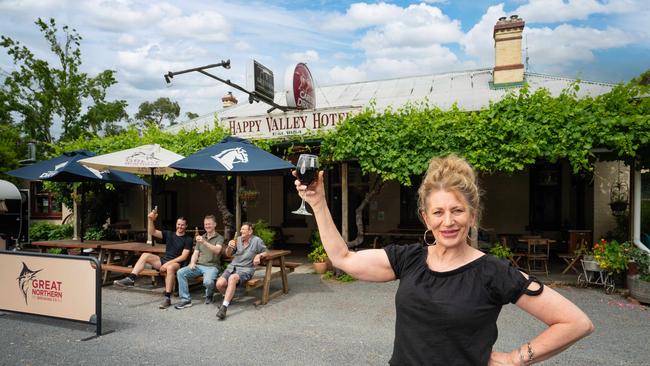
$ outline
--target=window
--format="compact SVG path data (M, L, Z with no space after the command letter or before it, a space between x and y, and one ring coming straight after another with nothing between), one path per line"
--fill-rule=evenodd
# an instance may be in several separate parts
M36 218L59 219L61 218L61 203L55 201L53 194L43 189L42 183L38 182L34 182L31 186L31 195L32 199L31 203L32 217Z

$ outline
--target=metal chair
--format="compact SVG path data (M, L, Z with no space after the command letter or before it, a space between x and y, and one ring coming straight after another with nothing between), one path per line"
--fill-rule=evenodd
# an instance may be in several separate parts
M528 249L526 256L528 269L529 273L545 273L548 277L548 266L550 251L550 244L548 239L538 238L527 239Z

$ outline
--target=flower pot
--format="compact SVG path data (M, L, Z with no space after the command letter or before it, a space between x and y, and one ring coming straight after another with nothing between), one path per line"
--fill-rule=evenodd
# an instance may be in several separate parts
M325 262L315 262L314 264L313 262L314 271L319 274L322 274L326 272L327 270L327 263Z
M650 303L650 282L642 281L638 275L632 276L627 276L627 285L630 291L630 295L639 301L643 303Z
M597 261L596 263L594 256L584 256L582 260L581 260L584 270L589 271L602 271L602 269L599 265Z

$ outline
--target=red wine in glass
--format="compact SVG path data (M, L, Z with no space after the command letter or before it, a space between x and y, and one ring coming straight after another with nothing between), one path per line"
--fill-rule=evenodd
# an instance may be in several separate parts
M314 167L301 167L296 170L297 172L297 176L300 181L302 184L307 186L311 184L314 180L316 176L317 172L318 169Z
M308 154L301 154L296 165L296 175L302 184L307 186L311 184L315 179L318 173L319 164L317 156ZM305 202L303 198L300 208L292 212L295 214L308 215L312 215L305 209Z

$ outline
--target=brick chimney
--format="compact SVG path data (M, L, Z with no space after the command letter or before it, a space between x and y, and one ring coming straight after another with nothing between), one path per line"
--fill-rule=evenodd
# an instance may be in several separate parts
M223 97L222 98L223 108L227 108L235 105L239 102L238 101L232 94L232 92L227 92L227 94Z
M499 18L494 28L493 36L495 43L495 66L493 70L493 84L496 86L512 83L519 83L523 82L524 76L524 66L522 63L522 35L525 24L525 22L516 15L512 15L509 19L504 17Z

